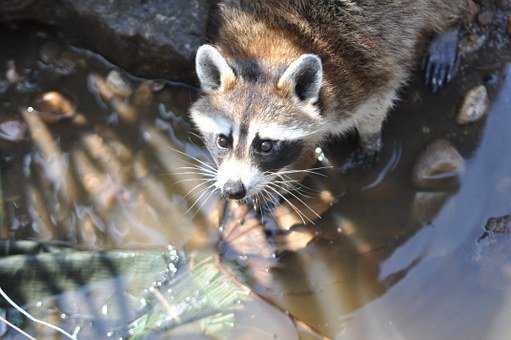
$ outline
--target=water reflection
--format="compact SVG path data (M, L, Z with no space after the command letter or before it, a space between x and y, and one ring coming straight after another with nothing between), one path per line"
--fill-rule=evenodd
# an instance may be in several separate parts
M266 230L267 244L263 244L261 230L247 227L251 222L237 226L246 233L233 239L233 231L223 235L230 247L223 247L228 259L232 259L252 276L251 284L258 293L314 328L321 334L348 339L380 339L483 338L488 330L480 320L456 335L448 318L424 322L432 313L442 318L441 305L455 303L459 314L470 320L481 313L460 313L467 298L467 305L476 305L469 296L452 296L443 286L460 284L474 272L441 257L453 250L459 258L471 259L474 254L473 245L484 222L472 214L477 210L487 216L495 209L488 209L481 193L494 190L489 177L505 178L511 169L511 163L507 157L495 158L493 142L488 142L488 134L496 135L498 129L491 124L508 109L509 84L501 82L490 88L491 98L497 98L490 114L490 125L486 128L483 122L459 128L454 120L466 92L454 85L434 101L417 84L410 89L401 106L391 117L385 128L386 149L377 169L347 173L331 173L326 188L336 198L317 225L300 226L299 220L290 228L288 221L280 222L278 213L274 221L265 223L267 229L279 228L286 230L284 237L307 230L305 240L300 246L283 249L278 242L280 233ZM447 148L457 149L468 161L452 179L444 176L436 178L431 187L416 183L411 179L419 157L434 142L445 147L437 148L440 153L452 154ZM330 146L327 156L340 169L349 149L343 140ZM423 277L419 287L411 286L409 276L428 268L435 260L447 272ZM466 189L478 168L479 187L469 194ZM509 189L495 200L509 208ZM445 171L452 172L451 164L460 164L460 160L447 157ZM474 76L462 87L469 88L482 80ZM492 70L502 80L508 71L503 68ZM477 294L477 290L467 284L463 294ZM278 255L261 263L260 257L268 257L269 249ZM497 313L494 309L485 311L487 319ZM500 146L511 144L502 140L507 138L502 130ZM491 144L486 151L479 149L478 144ZM496 285L503 288L507 281L500 278ZM484 153L486 159L480 162L477 155ZM475 199L486 207L476 208ZM439 139L450 141L446 148ZM241 260L232 251L245 255ZM466 247L466 231L471 233ZM486 302L498 309L496 302ZM426 328L433 323L440 328ZM473 301L481 302L481 298L473 297ZM407 315L413 312L416 321ZM423 300L425 305L416 310ZM428 286L435 287L432 293ZM449 242L451 249L445 247Z
M163 269L134 261L148 254L105 253L68 255L67 250L151 249L160 255L169 243L190 253L190 268L211 266L223 273L217 281L233 281L244 297L250 297L245 310L234 312L240 325L230 337L251 336L293 338L301 336L370 339L483 338L490 333L496 340L509 330L505 323L510 306L508 293L510 259L505 250L510 240L505 233L478 242L487 218L509 214L511 161L505 155L510 142L508 133L511 84L504 77L510 73L499 56L485 55L480 61L496 66L465 74L440 94L432 95L415 80L385 127L385 148L375 168L350 170L343 163L353 148L354 139L332 141L325 149L322 161L335 167L323 170L327 177L312 176L304 183L311 197L302 202L293 198L269 216L232 202L227 204L213 196L202 195L200 178L190 166L210 159L185 118L186 109L196 95L194 88L167 82L135 79L91 54L51 42L45 34L25 35L23 41L8 35L2 37L7 52L0 59L6 73L0 87L3 109L9 123L2 128L15 128L15 134L0 133L3 191L6 221L0 232L1 239L29 239L47 242L34 246L0 241L0 255L46 253L20 266L39 269L36 274L49 279L37 287L15 283L30 279L31 273L22 273L8 280L9 295L24 303L35 305L36 311L53 322L75 327L87 319L86 336L129 335L120 325L133 322L147 307L138 297L150 298L163 314L183 316L191 304L171 306L168 299L180 297L169 290L143 291L157 281L164 288L174 274L188 284L191 273L182 273L177 262L162 262ZM438 140L459 154L465 171L448 167L449 176L433 186L418 184L412 175L420 155ZM480 84L490 74L492 81L487 84L492 105L488 120L464 126L456 125L456 114L466 91ZM61 256L76 259L81 267L57 269L51 266ZM204 325L197 321L177 329L173 336L193 335ZM145 276L143 282L130 281L131 276L116 270L119 257L123 267ZM60 296L55 304L44 299L29 301L28 289L33 294ZM51 278L58 274L74 281L70 285L58 286ZM110 280L92 284L87 281L90 271ZM151 325L158 337L166 338L161 326ZM209 260L193 256L198 251L209 251ZM315 223L307 223L295 212L294 206ZM208 288L181 285L182 292ZM215 319L219 324L234 323L231 317ZM47 334L43 329L35 329L36 334Z

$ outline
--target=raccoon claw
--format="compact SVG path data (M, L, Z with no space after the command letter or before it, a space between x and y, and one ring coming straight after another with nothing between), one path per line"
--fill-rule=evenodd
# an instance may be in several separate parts
M431 88L433 92L437 92L444 85L452 80L456 74L458 61L458 29L456 29L436 36L432 41L428 53L424 60L423 67L425 74L425 82L427 86Z

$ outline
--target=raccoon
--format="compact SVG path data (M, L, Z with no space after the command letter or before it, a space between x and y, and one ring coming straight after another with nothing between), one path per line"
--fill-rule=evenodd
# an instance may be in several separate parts
M200 47L196 55L196 71L203 93L190 109L191 117L216 163L215 186L226 198L238 200L254 198L265 192L271 196L284 195L292 189L280 184L298 183L316 162L314 150L329 137L342 135L351 130L358 130L362 149L370 155L380 150L382 123L396 99L398 90L407 80L416 63L419 43L428 32L438 32L455 26L466 14L466 0L226 0L219 3L213 18L214 29L209 43ZM433 64L434 79L451 77L452 68Z

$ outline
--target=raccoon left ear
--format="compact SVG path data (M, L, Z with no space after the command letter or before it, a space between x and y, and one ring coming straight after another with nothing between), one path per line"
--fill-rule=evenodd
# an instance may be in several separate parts
M228 64L226 60L219 51L219 50L212 46L207 44L199 47L196 56L196 72L203 90L207 92L218 91L224 91L230 87L235 81L235 74L232 68Z
M295 96L302 102L313 103L317 102L322 84L323 72L321 59L316 54L305 54L301 56L290 65L278 81L277 88L290 91L291 95Z

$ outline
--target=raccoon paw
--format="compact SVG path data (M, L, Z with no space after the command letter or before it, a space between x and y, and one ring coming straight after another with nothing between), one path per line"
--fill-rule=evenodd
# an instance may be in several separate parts
M437 92L444 85L452 80L456 73L458 64L458 42L459 30L455 29L438 35L431 42L428 53L424 59L423 66L425 74L425 82L427 86L431 88L433 92Z

